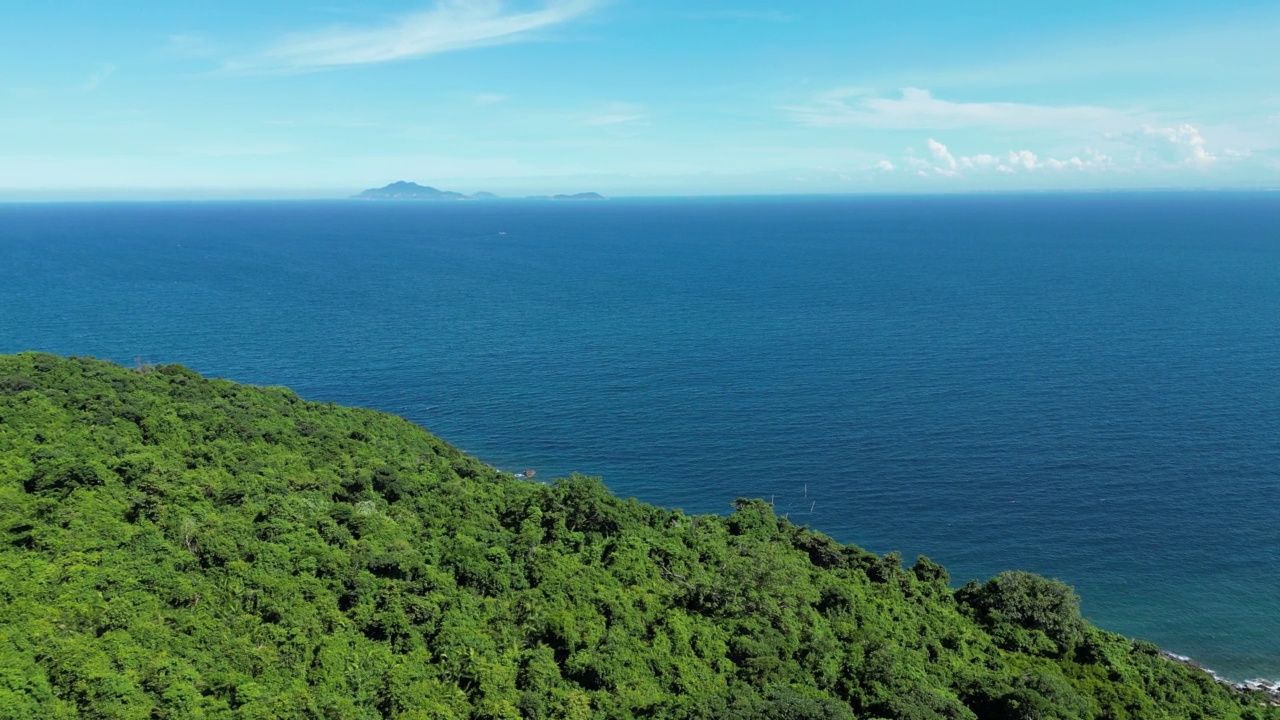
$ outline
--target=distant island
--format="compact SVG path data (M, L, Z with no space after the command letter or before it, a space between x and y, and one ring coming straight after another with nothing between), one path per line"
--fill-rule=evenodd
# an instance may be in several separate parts
M351 197L358 200L437 201L486 200L499 200L501 196L488 192L477 192L470 195L452 191L446 191L408 181L397 181L380 188L367 189ZM584 192L573 194L558 194L550 196L536 196L524 198L530 200L585 201L605 200L605 197L595 192Z
M498 197L490 193L477 193L473 196L456 192L439 190L433 187L419 185L413 182L397 181L381 188L368 189L352 197L361 200L428 200L432 201L447 200L489 199Z

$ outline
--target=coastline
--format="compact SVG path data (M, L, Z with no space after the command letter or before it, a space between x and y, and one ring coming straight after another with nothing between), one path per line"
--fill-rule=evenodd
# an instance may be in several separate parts
M1223 677L1213 670L1197 662L1192 658L1167 651L1161 649L1161 655L1169 660L1205 673L1221 684L1227 685L1240 692L1257 692L1264 693L1273 705L1280 705L1280 681L1260 678L1242 681L1233 681Z

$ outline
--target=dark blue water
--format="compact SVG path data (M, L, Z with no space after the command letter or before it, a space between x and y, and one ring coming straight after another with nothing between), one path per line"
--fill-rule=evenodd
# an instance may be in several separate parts
M305 396L398 412L501 468L600 474L619 493L692 512L724 512L738 495L773 498L781 514L872 550L929 554L961 580L1017 567L1062 578L1076 586L1093 621L1193 657L1235 678L1280 675L1280 195L1154 195L399 205L336 203L0 206L0 353L31 349L131 361L181 362L207 374L293 387Z

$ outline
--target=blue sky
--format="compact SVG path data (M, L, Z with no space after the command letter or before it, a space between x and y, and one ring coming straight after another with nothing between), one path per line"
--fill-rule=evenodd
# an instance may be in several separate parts
M455 190L521 194L594 190L613 195L1280 187L1280 3L1166 0L1043 2L767 2L756 0L369 0L327 4L295 0L162 3L138 0L40 2L13 0L0 21L0 197L325 197L405 179Z

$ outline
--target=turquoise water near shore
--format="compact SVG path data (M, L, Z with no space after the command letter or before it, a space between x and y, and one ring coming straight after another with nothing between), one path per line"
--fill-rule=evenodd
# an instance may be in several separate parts
M1192 657L1230 678L1280 677L1280 277L1280 197L1272 194L1152 194L1001 197L734 199L479 204L249 203L0 206L0 353L26 350L186 364L201 372L253 383L290 385L304 396L400 413L500 468L538 468L540 479L578 471L601 475L618 493L692 512L724 512L738 495L771 498L791 519L876 551L930 555L963 581L1016 566L1075 584L1093 621Z

